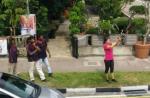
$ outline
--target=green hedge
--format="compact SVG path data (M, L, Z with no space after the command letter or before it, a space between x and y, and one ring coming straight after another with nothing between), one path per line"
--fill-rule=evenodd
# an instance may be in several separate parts
M92 28L88 29L89 30L85 33L90 34L98 34L98 28Z
M130 7L129 11L132 12L134 12L138 14L145 14L145 8L146 10L145 6L141 5L138 5Z

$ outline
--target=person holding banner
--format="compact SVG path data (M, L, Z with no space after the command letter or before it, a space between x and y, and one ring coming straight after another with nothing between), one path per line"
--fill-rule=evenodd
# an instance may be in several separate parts
M18 53L17 47L15 43L15 39L14 38L10 38L9 41L8 49L9 61L9 66L8 71L11 75L12 74L16 75L17 63L17 57L18 59L17 51Z
M120 37L118 37L116 38L116 42L112 43L109 37L105 37L104 40L103 44L103 48L105 53L105 60L104 58L105 68L106 80L109 84L112 80L112 82L117 82L114 76L114 72L113 74L114 70L114 63L113 52L113 48L119 44L121 40ZM111 80L110 82L108 73L110 71L111 76Z

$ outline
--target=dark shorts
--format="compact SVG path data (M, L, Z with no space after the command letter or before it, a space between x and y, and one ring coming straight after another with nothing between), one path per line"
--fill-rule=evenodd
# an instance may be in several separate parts
M114 71L114 60L104 60L105 66L105 73L108 73L110 69L110 73L113 73Z

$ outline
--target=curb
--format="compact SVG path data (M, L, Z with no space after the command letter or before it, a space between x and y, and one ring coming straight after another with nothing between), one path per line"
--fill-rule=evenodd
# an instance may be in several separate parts
M60 89L56 89L58 90L62 93L65 94L69 94L67 93L72 94L88 94L103 93L116 93L114 92L119 93L123 93L128 96L129 96L133 94L135 95L140 93L139 92L142 92L140 94L142 95L143 94L147 93L150 89L150 85L142 85L140 86L128 86L124 87L112 88L100 88L102 87L98 88L72 88Z
M68 93L94 93L107 92L121 92L121 88L67 88L65 89L56 89L59 90L61 93L65 93L63 94Z

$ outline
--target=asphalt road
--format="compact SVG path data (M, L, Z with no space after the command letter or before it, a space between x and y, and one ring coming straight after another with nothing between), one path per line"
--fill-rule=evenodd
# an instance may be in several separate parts
M95 95L91 96L78 96L66 97L67 98L150 98L150 96L137 96L131 97L127 97L124 95L107 95L103 96L99 95L94 96Z

